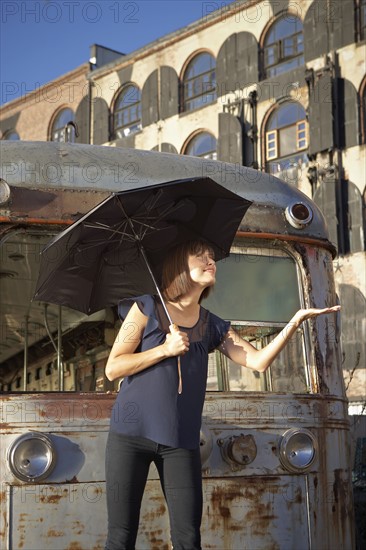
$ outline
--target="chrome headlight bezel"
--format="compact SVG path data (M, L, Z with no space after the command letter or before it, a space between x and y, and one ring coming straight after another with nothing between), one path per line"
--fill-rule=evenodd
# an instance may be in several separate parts
M298 229L302 229L308 226L312 221L313 217L313 213L312 209L309 204L302 201L298 201L289 205L288 205L285 211L285 215L286 219L292 227Z
M36 432L29 432L20 436L12 442L8 450L7 458L9 467L13 475L19 480L29 482L39 482L49 477L55 467L56 461L56 453L51 438L42 433Z
M318 450L317 440L310 430L303 428L291 428L282 435L279 445L279 456L282 466L287 470L293 473L305 472L311 468L316 458Z

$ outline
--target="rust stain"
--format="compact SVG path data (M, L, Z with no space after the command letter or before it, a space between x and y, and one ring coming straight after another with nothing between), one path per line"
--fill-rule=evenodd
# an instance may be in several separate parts
M49 531L47 533L47 537L60 537L64 536L64 532L60 531L56 531L55 529L49 529Z
M254 525L260 525L261 527L265 526L267 533L269 526L270 522L278 518L275 514L271 513L272 509L272 504L269 502L265 504L260 504L253 510L248 511L246 514L246 519L251 522L254 522Z
M59 502L62 498L62 495L43 495L43 493L40 497L40 502L46 504L59 504Z
M162 529L158 529L154 531L152 530L146 530L145 529L144 534L149 541L151 550L170 550L171 546L163 541L162 537L163 535L163 531Z
M223 506L219 506L219 510L221 517L226 518L232 517L231 516L229 507Z
M5 512L3 512L3 515L4 527L7 523L7 516ZM0 531L0 536L1 538L5 536L5 529L4 531Z
M350 522L346 519L353 519L353 502L351 493L347 479L347 474L341 469L335 469L334 472L333 493L334 503L331 510L335 513L334 518L333 518L338 527L338 531L345 541L348 535L345 531L345 526Z
M331 252L334 257L336 256L336 249L332 243L323 239L319 239L308 237L287 234L275 233L269 233L258 231L259 232L247 231L237 231L236 236L242 238L248 237L252 239L255 238L281 241L282 240L286 242L291 241L295 242L295 247L300 246L300 242L313 246L319 247L319 246L323 247L327 249Z
M59 504L60 500L68 496L69 492L67 488L62 489L62 494L47 494L47 492L43 492L42 490L39 496L39 501L43 504Z
M52 225L61 226L65 225L69 226L76 220L69 219L65 220L55 219L50 219L34 218L34 217L23 219L20 214L15 216L14 215L10 216L0 216L0 223L17 223L21 222L23 224L36 225L34 224L41 225L45 225L49 226Z
M75 393L65 396L65 393L47 392L48 393L16 394L11 394L2 396L1 419L0 428L3 433L7 432L12 434L12 430L15 425L24 425L25 419L28 426L45 423L54 425L58 425L62 424L66 421L70 427L80 426L80 423L94 425L102 421L109 422L112 407L115 400L115 394L95 393ZM30 404L28 408L28 401Z
M214 487L211 494L210 503L207 507L207 515L210 519L210 527L212 531L218 531L223 534L223 548L232 548L232 538L230 533L243 532L243 523L247 526L253 536L266 537L271 533L271 524L279 518L275 513L273 502L273 494L282 492L278 477L273 476L269 479L238 478L230 483ZM270 546L265 548L278 548L277 542ZM271 501L266 500L268 494L271 494Z
M79 483L79 481L75 475L72 479L68 480L66 480L66 483L74 484Z
M147 510L145 512L143 516L143 522L149 523L151 521L162 516L166 513L166 506L161 502L162 498L161 496L159 506L154 506ZM156 498L151 498L151 500L159 500Z
M32 224L63 225L68 225L72 223L111 194L110 193L101 191L92 191L89 189L81 189L76 191L72 189L30 189L29 187L11 186L11 196L10 209L8 205L6 215L0 216L0 222L19 222Z
M79 535L85 532L85 527L80 521L76 520L74 520L71 524L70 528L75 532L75 534Z

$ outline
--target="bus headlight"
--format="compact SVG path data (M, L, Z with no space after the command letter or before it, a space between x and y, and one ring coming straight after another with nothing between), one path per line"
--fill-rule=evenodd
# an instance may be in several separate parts
M285 432L281 439L279 452L281 464L288 470L292 472L298 472L306 470L311 466L315 459L317 448L316 440L313 434L309 430L305 429L292 428Z
M285 216L288 222L294 227L298 229L302 229L311 223L313 217L313 213L309 205L308 205L303 202L297 202L288 206L285 211Z
M8 453L8 460L9 466L14 476L23 481L40 481L48 477L54 468L56 460L56 454L51 439L43 434L35 432L30 432L17 438L10 447Z

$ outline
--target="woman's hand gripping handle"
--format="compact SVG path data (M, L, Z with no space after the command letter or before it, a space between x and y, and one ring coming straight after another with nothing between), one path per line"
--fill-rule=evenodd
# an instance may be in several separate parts
M174 350L172 354L177 356L178 374L178 393L181 394L182 392L182 377L181 368L180 355L184 354L188 351L189 347L189 342L188 337L186 333L180 331L179 327L175 324L172 324L169 326L171 337L167 336L167 343L171 345Z

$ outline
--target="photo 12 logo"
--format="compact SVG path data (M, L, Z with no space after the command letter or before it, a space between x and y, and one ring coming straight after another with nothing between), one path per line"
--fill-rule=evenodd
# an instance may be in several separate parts
M100 2L88 1L67 0L63 1L53 1L27 0L23 1L13 0L6 0L1 3L1 21L4 25L12 22L25 23L48 23L52 24L60 22L76 23L81 21L92 24L98 23L102 21L111 23L126 24L134 24L139 23L139 3L133 2L108 1L104 0Z

